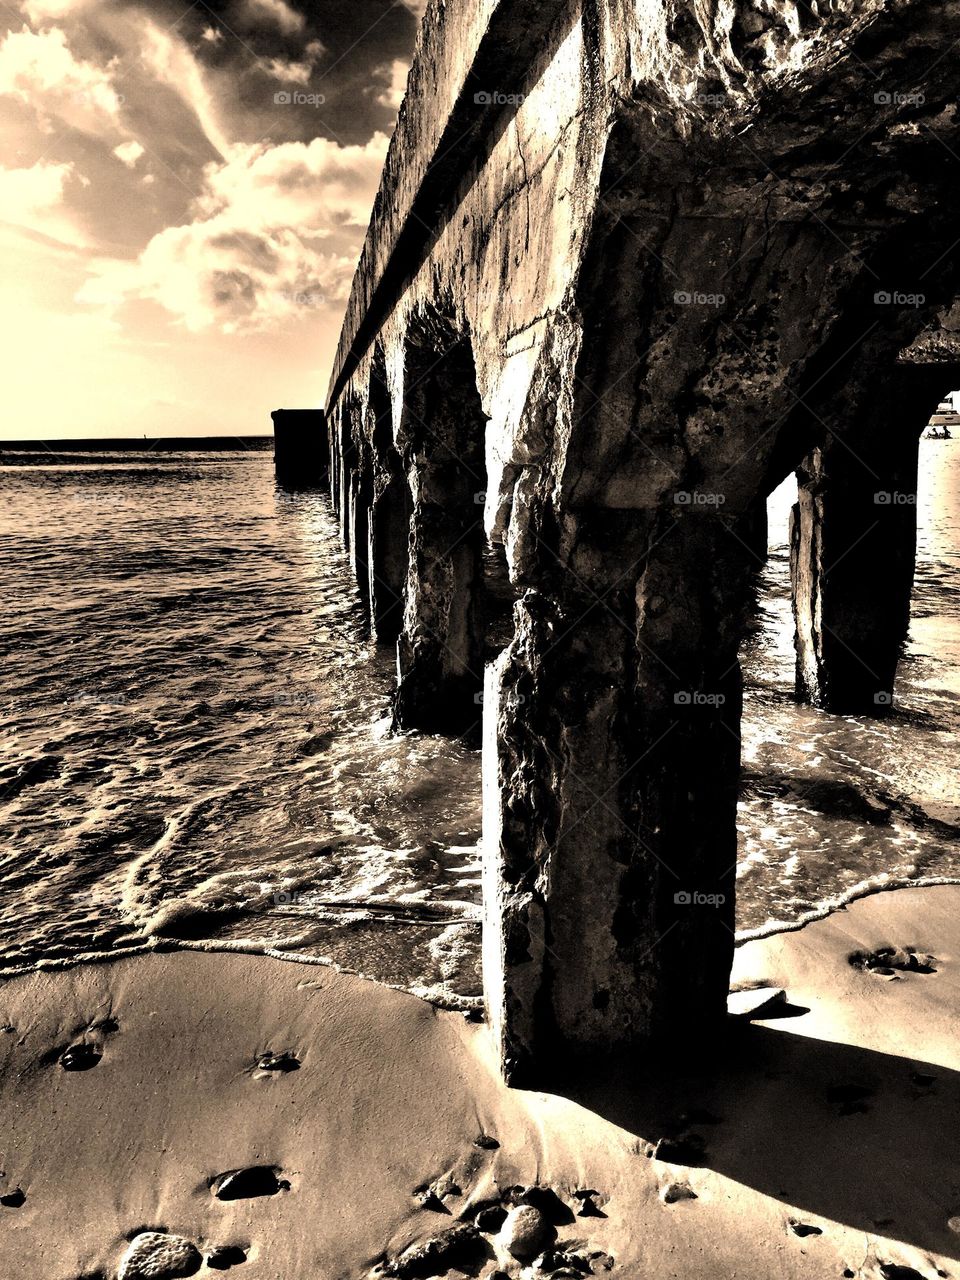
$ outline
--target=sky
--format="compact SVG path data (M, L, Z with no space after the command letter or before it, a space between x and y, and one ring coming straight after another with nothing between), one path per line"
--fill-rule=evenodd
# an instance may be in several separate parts
M0 361L4 390L0 437L48 439L97 435L254 434L270 431L271 408L322 406L346 300L406 79L423 0L62 0L0 0Z

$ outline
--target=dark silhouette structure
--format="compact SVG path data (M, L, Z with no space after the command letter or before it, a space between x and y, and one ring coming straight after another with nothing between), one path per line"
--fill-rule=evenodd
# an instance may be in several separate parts
M308 488L326 485L329 477L329 444L324 411L319 409L279 409L270 413L274 426L276 477L282 485L289 488Z

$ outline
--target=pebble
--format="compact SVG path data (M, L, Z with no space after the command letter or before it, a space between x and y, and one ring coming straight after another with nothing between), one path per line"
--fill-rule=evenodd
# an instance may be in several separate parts
M790 1227L794 1234L802 1238L810 1236L817 1236L823 1234L822 1229L813 1225L791 1220Z
M20 1208L25 1202L26 1196L22 1188L19 1187L10 1192L0 1195L0 1205L10 1208Z
M287 1073L298 1070L301 1065L300 1061L294 1053L287 1051L279 1053L273 1053L268 1051L258 1057L257 1066L262 1071Z
M488 1206L478 1212L475 1219L475 1223L480 1231L489 1234L496 1234L502 1226L507 1216L507 1211L501 1206ZM960 1218L957 1223L960 1224Z
M687 1183L675 1181L666 1184L660 1191L660 1198L664 1204L673 1204L685 1200L698 1199L697 1195Z
M549 1224L556 1226L574 1222L574 1216L570 1209L552 1188L538 1184L534 1184L520 1189L512 1203L532 1206L539 1211Z
M200 1269L203 1263L202 1255L192 1242L180 1236L158 1232L144 1232L135 1237L122 1259L117 1280L177 1280L195 1275Z
M241 1264L246 1261L246 1252L238 1246L232 1245L215 1247L208 1256L206 1260L208 1267L220 1270L226 1270L232 1266Z
M454 1267L471 1267L481 1255L484 1247L483 1238L472 1224L461 1224L431 1238L422 1244L414 1246L386 1266L386 1274L399 1280L413 1280L417 1277L440 1275Z
M225 1201L274 1195L283 1190L289 1189L289 1184L278 1179L276 1166L251 1166L244 1168L224 1172L213 1179L210 1185L214 1195L220 1200Z
M522 1204L509 1211L498 1236L499 1243L515 1258L519 1261L529 1260L534 1258L553 1242L556 1233L539 1209L531 1205Z
M599 1193L593 1192L589 1194L575 1193L576 1197L580 1200L580 1206L577 1212L577 1216L582 1218L587 1217L607 1217L605 1215L593 1197Z
M84 1071L95 1067L102 1058L102 1052L98 1046L87 1043L81 1043L70 1047L62 1054L59 1061L62 1068L67 1071Z

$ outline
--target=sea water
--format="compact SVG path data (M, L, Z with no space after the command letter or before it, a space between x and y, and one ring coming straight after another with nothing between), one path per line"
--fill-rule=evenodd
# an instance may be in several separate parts
M175 938L188 944L262 949L326 961L434 996L473 996L479 991L480 765L478 751L446 738L389 732L395 656L371 643L327 496L280 490L267 452L153 454L147 451L51 461L44 453L0 467L0 545L7 583L0 621L0 831L0 973ZM738 925L743 933L794 924L866 888L903 881L960 877L960 789L955 762L960 720L960 444L922 442L919 557L911 638L900 672L894 713L883 720L831 716L794 703L787 536L789 485L771 498L771 556L761 578L758 616L745 650L744 783L740 814Z

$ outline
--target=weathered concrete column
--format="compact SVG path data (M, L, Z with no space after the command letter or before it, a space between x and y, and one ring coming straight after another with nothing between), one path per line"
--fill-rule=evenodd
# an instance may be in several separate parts
M339 435L339 493L336 505L339 517L341 539L345 550L349 553L351 548L351 530L352 526L351 509L351 495L354 473L357 463L357 450L353 439L352 420L354 412L352 405L348 405L341 415Z
M374 491L373 470L369 447L355 449L356 467L350 479L349 548L354 574L366 607L370 608L369 585L370 578L369 555L370 512L373 501Z
M827 435L823 443L809 454L798 471L798 501L791 515L791 569L796 627L797 697L838 714L882 715L892 707L896 669L908 631L915 562L918 441L931 410L942 391L943 377L935 368L917 367L877 374L877 393L865 395L841 431Z
M369 535L368 558L371 623L376 638L383 643L398 640L403 625L404 591L409 569L409 542L412 507L410 491L404 473L399 469L378 476L369 515Z
M329 484L331 503L334 513L338 515L340 508L341 482L340 478L341 468L341 436L340 421L341 411L338 410L337 415L328 417L329 456Z
M402 629L405 591L409 567L409 543L412 502L403 463L394 441L393 408L386 372L383 350L378 346L371 368L368 386L368 417L366 433L369 440L373 479L368 520L368 592L371 626L375 638L382 643L396 643Z
M329 444L325 412L319 409L280 409L270 413L274 426L276 477L282 485L289 488L311 488L327 483L329 463Z
M470 344L446 336L446 348L419 347L409 356L401 444L412 506L403 628L398 641L398 686L394 718L396 728L455 733L479 731L482 709L484 628L483 617L483 491L485 486L484 441L485 418L477 395Z
M649 512L607 512L569 521L561 568L519 602L516 636L489 676L487 701L497 705L484 734L484 979L487 1007L507 1075L516 1083L540 1081L578 1055L689 1036L705 1044L724 1016L733 943L741 680L737 649L743 629L752 557L720 515L692 512L672 528Z
M482 505L478 504L475 473L444 450L437 450L428 458L422 454L415 459L409 473L412 502L409 542L409 559L403 628L398 643L399 682L395 707L395 723L398 728L460 733L479 725L482 713L480 694L483 688L482 548Z

